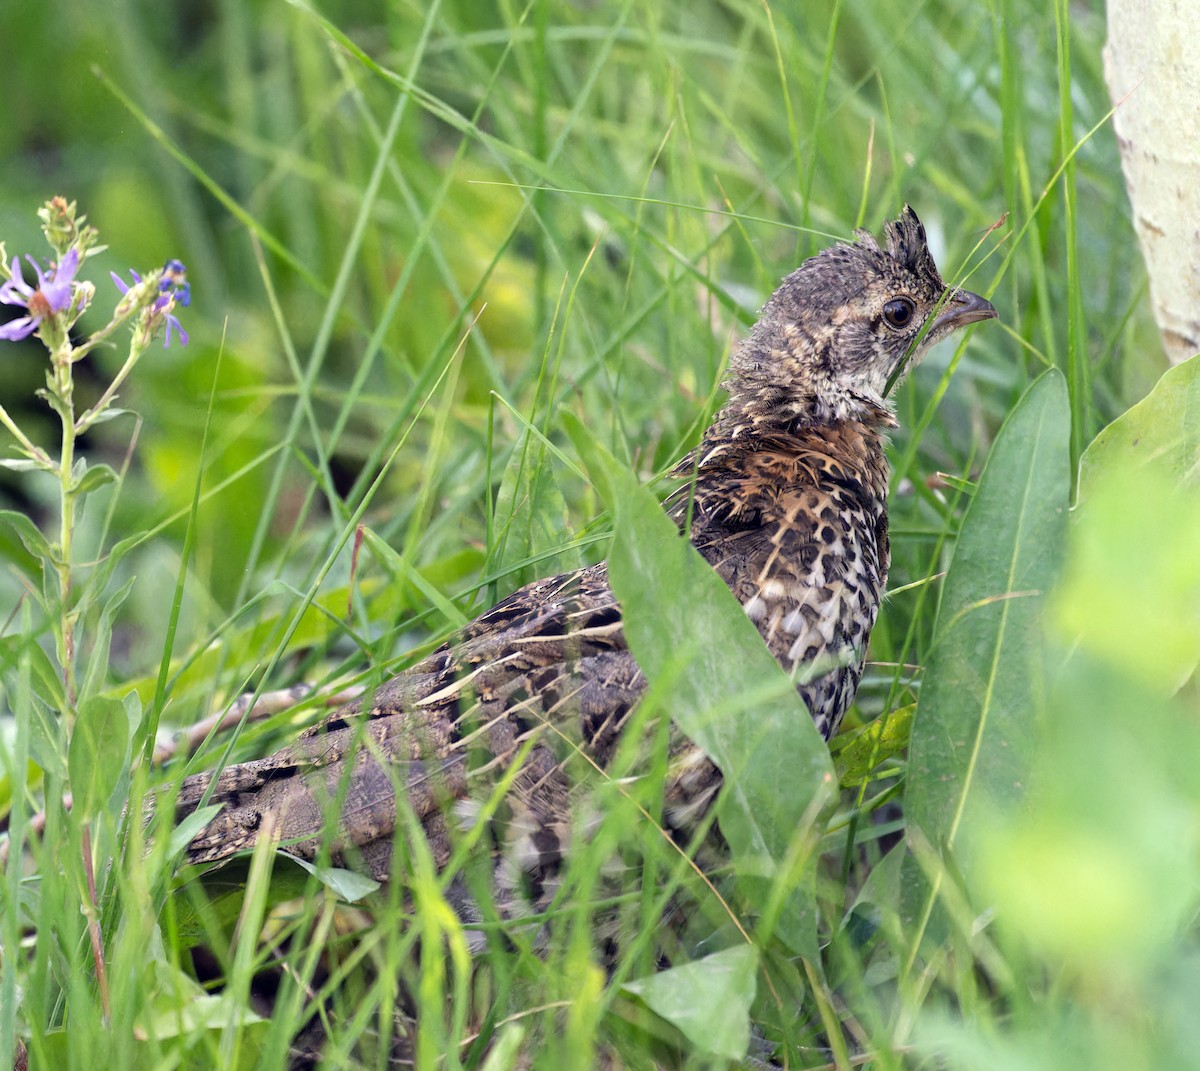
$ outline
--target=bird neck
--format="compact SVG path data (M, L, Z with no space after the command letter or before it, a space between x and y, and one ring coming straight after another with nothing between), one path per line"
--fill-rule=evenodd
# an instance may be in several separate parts
M832 396L823 393L786 393L771 385L761 385L749 390L730 385L730 397L709 428L700 447L744 440L790 438L834 438L847 428L876 440L885 432L898 426L892 411L883 399L845 392Z
M819 421L810 414L800 417L780 412L749 411L728 405L717 417L699 445L674 468L674 478L685 481L668 499L668 510L682 522L694 500L714 515L727 513L730 499L741 498L748 514L772 510L782 488L838 486L844 494L851 487L882 509L888 482L888 467L884 451L884 433L896 424L888 409L869 414L867 419ZM737 496L731 496L730 486L737 488Z

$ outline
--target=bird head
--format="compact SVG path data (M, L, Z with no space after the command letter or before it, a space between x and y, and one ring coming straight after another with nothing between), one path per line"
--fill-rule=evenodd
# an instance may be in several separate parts
M856 231L856 242L833 245L804 263L783 281L761 311L760 318L731 360L730 400L758 418L787 423L887 417L886 389L922 357L927 348L964 325L998 316L990 302L971 292L945 285L929 251L924 226L907 205L898 219L885 224L883 244L867 231Z

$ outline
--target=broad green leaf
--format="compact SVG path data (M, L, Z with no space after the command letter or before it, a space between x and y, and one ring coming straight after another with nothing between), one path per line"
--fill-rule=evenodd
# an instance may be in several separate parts
M1083 646L1136 674L1159 694L1172 692L1191 676L1200 660L1200 462L1200 358L1194 358L1166 372L1150 394L1102 431L1082 456L1078 506L1072 514L1072 551L1066 578L1055 604L1055 620Z
M834 741L836 766L842 788L856 787L870 780L873 773L884 761L902 752L909 742L911 727L916 706L912 704L889 712L884 716L874 720L848 740L838 738Z
M676 1027L702 1053L734 1060L744 1057L749 1044L749 1011L756 993L757 951L751 945L740 945L625 984L623 989L639 998L656 1014Z
M44 561L51 561L53 556L49 542L43 534L24 513L8 510L0 510L0 523L6 524L19 538L27 551Z
M45 697L40 685L23 694L9 691L10 698L19 694L22 700L13 710L15 719L23 722L29 733L29 759L51 777L66 778L68 772L66 737L59 713L65 702L53 702ZM31 661L35 674L43 668L41 659L34 657ZM55 686L61 699L63 682L56 680ZM11 689L12 681L5 678L6 688ZM45 658L45 665L49 666L49 660Z
M83 496L100 487L118 481L117 472L106 464L98 463L85 466L77 466L73 473L74 483L72 490L78 496Z
M68 765L75 813L86 822L103 809L125 770L128 754L128 721L124 705L119 700L102 696L93 696L81 702L68 750Z
M79 684L79 694L86 696L103 691L110 666L110 651L114 620L119 609L132 589L136 578L130 577L105 603L91 632L91 640L82 677ZM81 614L90 600L102 593L94 589L89 589L80 601Z
M149 998L134 1024L134 1036L138 1039L164 1039L192 1033L198 1030L219 1030L232 1022L247 1024L262 1022L262 1018L248 1005L242 1005L230 1000L228 994L211 995L186 974L160 960L151 959L147 965L143 980Z
M232 1001L227 994L207 994L202 992L176 1004L161 994L135 1025L134 1036L136 1040L162 1040L178 1036L185 1036L200 1030L222 1030L232 1022L244 1026L265 1022L249 1005Z
M869 907L878 908L879 912L892 917L900 910L902 873L905 854L899 845L888 852L870 871L858 894L850 911L842 921L844 927L877 913L867 911ZM870 921L869 925L873 930L875 923Z
M1079 502L1086 502L1098 480L1108 471L1150 467L1165 477L1196 486L1200 483L1200 355L1174 367L1164 374L1149 395L1124 413L1099 433L1080 458Z
M29 758L51 777L63 778L67 777L67 755L65 733L57 713L67 705L61 673L39 643L31 624L32 613L27 603L22 616L22 628L11 636L0 637L0 670L14 716L29 733ZM22 662L27 663L34 687L23 687L12 671L26 672Z
M766 912L778 910L777 933L793 950L815 958L816 943L812 869L804 867L824 809L833 799L835 781L827 748L789 678L782 671L732 593L665 514L652 494L638 484L636 477L593 442L576 422L570 422L571 433L616 521L616 535L609 559L610 581L622 607L627 641L647 679L672 682L671 714L686 735L704 749L724 774L724 786L718 802L718 818L748 898Z
M364 875L344 868L317 866L305 860L287 853L282 853L318 879L323 884L333 891L339 898L348 903L354 903L382 887L379 882Z
M60 709L65 705L65 695L61 673L44 649L39 645L34 637L20 633L0 637L0 670L16 664L22 655L28 650L34 674L37 680L37 692L45 697L46 701L55 705Z
M1053 619L1072 642L1136 676L1158 695L1170 695L1191 676L1200 660L1200 486L1186 486L1154 469L1121 470L1115 464L1090 481L1087 500L1072 515L1071 548L1064 579L1052 603Z
M997 925L1017 938L1056 975L1066 963L1069 975L1088 978L1083 989L1155 973L1187 944L1194 922L1200 875L1200 785L1194 757L1200 752L1200 727L1194 695L1166 696L1127 671L1120 660L1109 661L1073 643L1048 697L1054 725L1040 739L1030 790L1038 805L1010 815L998 815L981 838L980 875L998 912Z
M930 845L937 853L953 848L982 805L1019 805L1024 795L1036 732L1042 679L1040 656L1042 649L1041 614L1047 592L1057 579L1065 546L1070 481L1068 440L1070 419L1064 380L1056 370L1041 376L1023 396L999 432L964 519L946 579L912 733L905 808L911 843ZM936 895L910 866L905 908L927 920Z
M174 932L184 948L210 942L214 936L213 928L226 935L233 932L244 908L250 861L245 857L236 857L216 868L211 868L197 878L197 868L189 866L180 871L182 886L173 893ZM281 865L272 871L267 902L268 909L292 899L312 895L314 879L299 868ZM172 835L172 846L182 847L182 837ZM275 848L277 855L286 857L289 862L295 861L295 857Z

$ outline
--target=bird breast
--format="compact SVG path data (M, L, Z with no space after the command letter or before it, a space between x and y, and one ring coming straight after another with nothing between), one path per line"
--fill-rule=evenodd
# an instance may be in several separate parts
M697 476L692 507L692 540L730 587L784 669L794 675L818 727L828 735L838 724L856 689L867 644L885 586L889 555L886 508L887 468L878 431L860 424L835 429L740 438L729 442L706 444Z

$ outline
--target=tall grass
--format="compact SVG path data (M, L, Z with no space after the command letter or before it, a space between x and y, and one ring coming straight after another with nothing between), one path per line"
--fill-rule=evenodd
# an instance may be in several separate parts
M139 416L96 427L82 447L122 472L78 522L81 569L136 536L112 574L111 646L99 610L81 620L79 657L100 693L127 702L129 812L108 815L95 831L112 1016L103 1018L82 908L79 831L45 747L58 729L43 670L50 626L35 609L36 564L9 529L1 530L5 720L3 788L11 850L3 889L0 1041L23 1037L37 1066L280 1067L322 1016L327 1066L383 1066L397 1006L419 1009L414 1059L424 1067L726 1066L740 1044L792 1067L1187 1066L1195 973L1195 777L1187 767L1196 694L1171 695L1195 663L1188 539L1197 519L1169 485L1197 450L1177 407L1134 418L1138 434L1169 437L1179 470L1132 484L1097 479L1067 537L1065 488L1041 477L1047 464L1070 482L1094 433L1144 395L1162 372L1100 78L1101 15L1087 7L998 0L991 4L529 3L153 5L127 0L82 13L59 1L0 12L11 113L0 135L0 230L11 254L32 247L33 207L54 192L78 198L111 247L103 268L182 257L194 283L190 346L145 359L121 400ZM489 951L472 961L420 837L400 838L409 881L372 899L369 924L343 904L350 890L263 853L204 880L176 873L167 828L131 822L145 796L195 770L266 753L320 713L302 704L156 766L129 762L245 691L385 679L520 582L606 555L612 516L623 516L581 441L648 483L692 445L717 405L724 358L779 278L828 242L894 215L906 200L923 217L944 276L990 294L1004 320L930 356L897 395L890 588L850 728L877 732L836 748L841 802L786 837L790 859L757 901L723 871L710 890L645 822L663 757L622 756L638 785L598 784L602 825L569 868L543 942L484 919ZM1027 528L1009 523L1017 495L1062 522L1035 582L963 561L1027 562ZM921 695L965 696L981 660L1021 676L1039 670L1007 705L957 713ZM3 405L43 432L36 350L10 349ZM678 903L699 905L663 976L656 975L656 918ZM46 530L55 522L46 486L9 472L0 493ZM608 977L593 950L596 898L633 938ZM1167 608L1155 644L1113 641L1138 601ZM929 750L941 724L976 736L980 757L963 783L956 750ZM811 937L799 950L761 920L803 902ZM963 644L958 618L938 615L942 595L963 612L987 605L982 651ZM206 994L193 978L192 947L206 947L225 986ZM754 955L689 977L684 964L747 945ZM669 663L641 716L673 715ZM638 863L613 886L611 859L636 841ZM714 1013L690 1021L667 1010L679 994ZM280 949L289 961L268 1001L261 987ZM1003 747L1018 755L1022 784L1004 784ZM464 847L465 881L484 880ZM352 573L357 525L370 528Z

